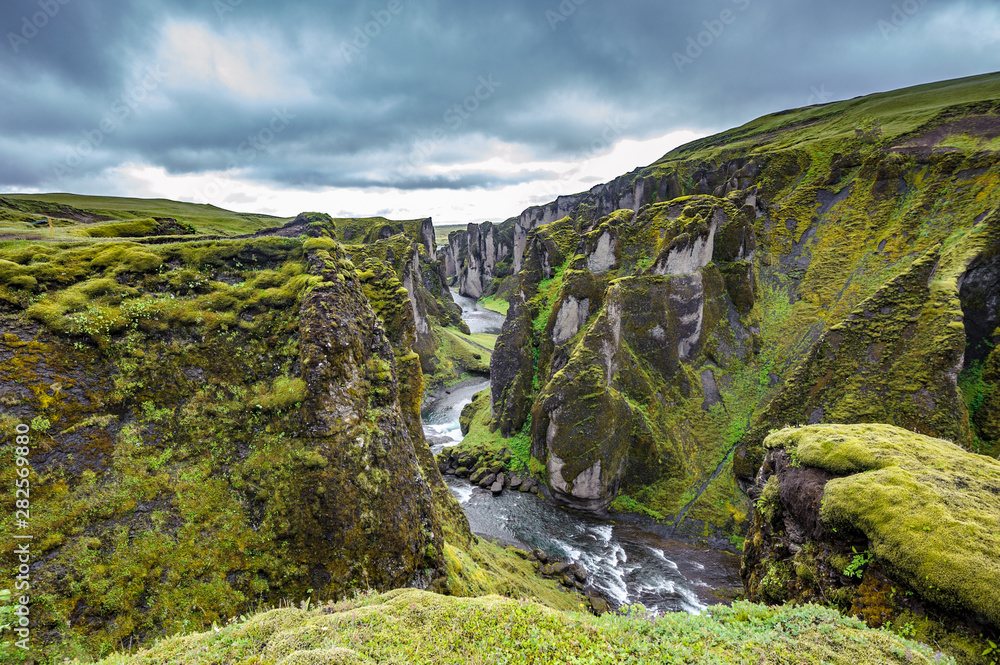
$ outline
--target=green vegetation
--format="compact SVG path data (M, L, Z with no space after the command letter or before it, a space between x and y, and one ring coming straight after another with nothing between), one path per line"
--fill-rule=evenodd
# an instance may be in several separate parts
M51 243L16 241L0 247L0 346L11 360L0 368L4 398L0 411L4 437L20 422L31 421L36 449L51 460L32 480L33 528L48 535L35 551L47 563L33 572L32 618L38 634L61 635L41 652L48 659L99 654L163 634L206 627L222 618L289 597L340 598L351 589L401 587L417 574L445 582L444 526L459 548L468 542L467 523L438 475L420 432L419 407L423 394L410 300L391 267L369 259L365 282L332 237L330 219L316 216L308 239L272 237L143 245L127 242ZM0 533L14 532L14 494L6 494ZM0 481L12 485L16 469L7 446ZM0 557L0 573L9 577L18 563L10 551ZM339 542L338 558L329 558L329 541ZM14 658L18 650L4 648L1 658ZM422 463L420 474L412 474L414 456ZM482 555L484 567L500 557Z
M535 602L490 596L473 599L453 599L411 589L381 594L366 594L315 609L279 609L236 621L215 631L168 639L145 651L105 659L101 665L164 665L181 662L193 665L224 662L236 665L366 663L431 664L448 663L603 664L664 662L735 663L755 662L784 663L821 662L850 664L955 662L916 643L889 632L868 630L863 624L819 607L775 608L739 603L698 616L678 613L648 618L639 607L625 615L591 616L553 611Z
M87 196L68 194L5 194L0 197L0 240L7 234L24 237L50 238L48 225L37 228L28 223L49 217L53 220L56 240L84 237L131 237L151 234L139 232L147 226L150 231L156 226L149 224L150 218L167 218L175 220L180 224L173 234L183 234L192 230L204 235L235 235L278 226L290 220L267 215L233 212L210 205L185 203L163 199L141 199Z
M374 217L370 218L335 218L333 221L336 227L336 236L339 241L347 245L369 245L402 233L412 241L420 242L423 219L399 221L389 220L383 217Z
M514 472L526 471L530 462L531 423L529 419L519 432L510 437L503 437L499 430L491 431L490 400L489 390L485 390L475 395L471 404L466 406L462 414L463 431L468 431L459 445L450 452L461 454L464 450L474 452L481 468L508 468Z
M861 532L868 540L875 559L923 597L959 613L972 613L986 618L993 626L1000 625L1000 607L995 600L1000 581L1000 565L995 554L1000 546L1000 498L995 490L1000 480L1000 461L966 452L951 442L935 439L885 425L818 425L774 433L765 441L769 449L797 449L801 463L840 475L851 474L828 482L823 497L821 516L825 524L841 533ZM863 560L852 561L853 571L871 558L862 553Z
M439 342L436 358L435 372L426 378L430 385L451 385L468 378L470 372L488 377L493 345L480 344L480 340L489 344L489 339L477 339L451 328L435 327L434 331Z
M450 233L457 231L466 231L469 225L465 224L453 224L451 225L435 225L435 243L438 245L442 245L447 244Z
M501 314L506 315L511 304L496 294L479 300L479 304L487 309Z
M445 544L445 560L447 576L443 588L450 595L460 597L478 597L492 595L500 595L512 598L531 598L552 609L566 611L578 611L584 600L579 594L568 591L555 580L543 578L537 574L535 562L528 560L526 552L512 547L503 547L473 535L467 543Z
M979 76L933 83L872 95L866 97L763 116L735 129L690 143L673 150L652 166L661 167L676 161L692 161L717 159L727 154L751 155L762 150L807 149L832 143L851 144L858 141L857 131L873 120L878 122L883 143L902 136L913 144L921 137L919 130L943 120L961 118L961 114L955 113L956 106L967 113L988 113L993 102L1000 97L1000 78L993 73ZM969 132L961 127L957 134L961 136Z

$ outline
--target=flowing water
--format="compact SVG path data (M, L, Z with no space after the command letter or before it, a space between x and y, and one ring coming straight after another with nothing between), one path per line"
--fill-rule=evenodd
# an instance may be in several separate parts
M639 602L651 610L697 612L718 601L713 589L740 586L738 558L732 555L666 538L640 526L616 523L557 507L535 495L506 491L498 498L460 478L446 477L446 481L463 508L474 533L525 548L539 548L557 558L582 563L589 573L589 582L620 605ZM423 413L425 433L435 453L460 442L461 436L458 420L462 409L476 393L490 386L487 380L460 385L426 407ZM453 294L472 332L498 333L504 317L479 307L474 300Z

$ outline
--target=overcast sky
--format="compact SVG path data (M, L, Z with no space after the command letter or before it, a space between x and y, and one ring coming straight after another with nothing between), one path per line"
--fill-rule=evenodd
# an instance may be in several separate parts
M0 10L0 191L52 192L168 198L283 215L314 209L340 216L434 217L437 224L506 219L526 207L592 186L655 160L674 146L770 112L927 82L1000 70L1000 4L993 0L708 0L506 0L491 2L444 0L376 0L353 2L226 0L5 0Z

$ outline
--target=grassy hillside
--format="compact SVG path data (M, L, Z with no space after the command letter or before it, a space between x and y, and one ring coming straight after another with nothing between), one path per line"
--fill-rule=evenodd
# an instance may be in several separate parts
M0 240L5 237L50 238L48 226L35 227L29 223L49 217L53 219L56 239L64 240L86 237L88 227L114 221L156 218L170 218L192 226L196 233L208 235L231 235L249 233L265 228L280 226L292 218L279 218L270 215L234 212L210 205L179 202L165 199L146 199L87 196L61 193L51 194L0 194Z
M958 119L978 111L987 114L1000 98L1000 73L991 73L978 76L933 83L855 98L850 100L774 113L754 120L740 127L680 146L652 165L650 170L680 161L717 159L732 153L749 156L756 152L815 148L831 142L849 141L857 136L855 131L877 121L884 138L906 139L899 142L899 147L915 147L920 145L994 151L1000 149L1000 126L986 127ZM943 130L940 135L933 132L936 127ZM955 105L966 107L964 114Z

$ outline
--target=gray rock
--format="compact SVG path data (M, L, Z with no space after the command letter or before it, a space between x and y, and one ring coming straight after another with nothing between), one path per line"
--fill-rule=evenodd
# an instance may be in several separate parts
M601 615L606 613L611 609L605 599L595 593L592 592L587 594L592 610L596 615Z
M498 496L502 493L503 489L503 485L501 481L497 480L491 485L490 489L494 496Z
M553 575L561 575L570 568L570 564L567 562L557 562L552 565L551 570Z

